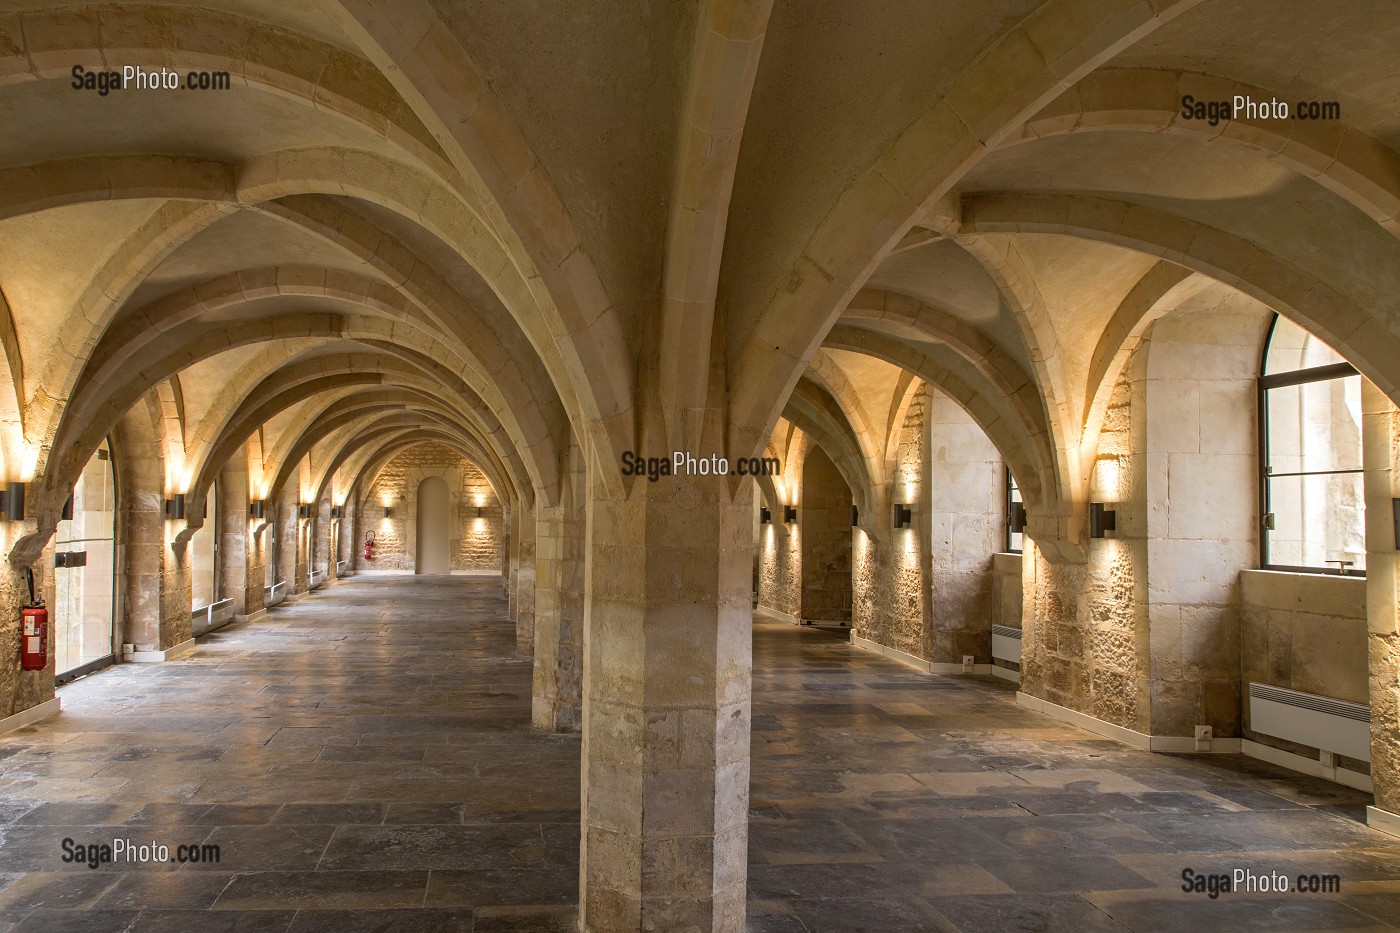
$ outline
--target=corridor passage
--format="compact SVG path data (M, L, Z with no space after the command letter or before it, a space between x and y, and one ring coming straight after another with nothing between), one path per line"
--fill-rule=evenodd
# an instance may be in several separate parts
M529 727L531 660L514 653L515 634L496 578L387 576L348 580L251 624L235 626L203 639L194 656L160 665L123 665L62 688L63 714L0 740L0 931L233 931L394 930L526 933L572 930L577 893L579 737L536 734ZM103 844L118 838L169 845L210 842L219 846L219 863L158 866L121 863L94 869L62 862L62 839Z
M349 580L253 623L214 634L187 660L112 669L63 689L63 715L0 739L0 931L453 931L547 933L572 929L577 890L579 738L538 734L529 728L530 660L517 655L497 583L488 578L403 576ZM1233 756L1154 756L1069 728L1017 706L1009 686L983 678L931 677L860 649L829 633L760 621L756 626L749 928L756 931L1034 931L1393 930L1400 925L1400 849L1358 822L1365 795ZM1341 894L1209 895L1180 892L1182 870L1213 873L1234 869L1339 875ZM64 838L86 843L215 844L218 863L166 865L63 863Z

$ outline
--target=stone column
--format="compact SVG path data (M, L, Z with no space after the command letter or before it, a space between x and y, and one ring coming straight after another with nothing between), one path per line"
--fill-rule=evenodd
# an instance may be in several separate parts
M362 538L359 521L360 512L357 507L358 497L358 487L350 489L345 496L339 528L340 540L340 551L343 559L348 562L344 576L353 576L358 565L362 551Z
M521 516L518 531L515 537L517 552L517 565L513 580L515 585L516 601L515 611L517 652L533 656L535 632L536 566L537 509L527 509L522 505L519 510Z
M307 591L305 573L305 555L301 553L298 491L294 482L289 482L282 490L277 502L276 522L270 533L275 532L278 536L278 560L280 576L284 583L283 592L287 600L293 600Z
M520 528L523 504L519 499L509 503L508 509L503 518L506 536L504 551L504 558L506 566L505 581L507 604L507 617L513 621L518 621L518 613L519 581L518 574L520 558L519 549Z
M1374 806L1368 807L1368 824L1389 834L1400 835L1400 560L1392 501L1400 496L1400 414L1393 403L1368 381L1363 379L1363 455L1366 517L1369 696L1371 712L1371 777L1374 784Z
M335 570L332 552L332 523L331 514L332 502L328 493L315 505L316 519L314 530L317 539L315 568L322 571L326 581L335 579Z
M261 535L254 536L253 532L263 524L263 519L253 519L249 513L251 495L246 447L231 458L219 473L218 528L222 558L220 567L222 592L234 601L235 617L244 620L261 612L265 606L264 581L264 554Z
M584 566L585 522L581 497L570 490L563 505L539 507L535 546L534 657L532 703L534 727L555 732L574 732L580 730L582 679L582 638L585 580Z
M749 759L751 652L750 566L752 489L747 483L736 496L721 479L679 476L656 483L637 482L625 498L612 498L596 483L588 512L588 601L585 609L581 906L581 929L588 931L652 930L740 931L744 927Z

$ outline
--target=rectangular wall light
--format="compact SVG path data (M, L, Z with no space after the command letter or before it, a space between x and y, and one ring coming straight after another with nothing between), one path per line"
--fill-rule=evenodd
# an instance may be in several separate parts
M785 504L783 512L783 521L785 524L790 523L796 523L797 519L797 511L795 507Z
M342 508L339 506L333 506L330 513L331 517L337 519L342 517Z
M391 509L389 506L385 506L384 509L384 514L383 512L385 518L389 518L391 515Z
M1108 508L1105 503L1097 502L1090 502L1090 537L1098 539L1105 538L1105 531L1116 531L1116 511Z
M252 517L260 519L264 517L266 506L265 500L259 499L250 502L249 511Z
M1393 523L1396 546L1396 550L1400 552L1400 498L1392 498Z
M896 503L893 508L893 528L898 529L905 528L910 526L912 522L912 509L904 504Z
M772 513L767 507L760 507L759 514L759 518L760 524L770 524L772 517Z
M65 501L60 516L60 520L65 521L72 521L74 514L74 496L71 492L69 496Z
M853 504L850 511L851 517L851 526L855 527L859 525L859 511L858 506Z
M1010 531L1015 534L1023 534L1027 523L1027 514L1024 503L1012 503L1011 512L1008 522Z
M168 519L180 520L185 518L186 510L186 497L184 493L177 493L172 498L165 500L165 513Z
M307 503L303 503L298 505L298 515L302 518L310 518L312 514L312 505Z

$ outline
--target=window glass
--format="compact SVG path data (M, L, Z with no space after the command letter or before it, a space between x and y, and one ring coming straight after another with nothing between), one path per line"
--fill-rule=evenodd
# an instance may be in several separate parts
M1298 325L1287 319L1281 317L1276 320L1265 359L1264 374L1269 375L1307 369L1346 362L1343 357L1329 346Z
M1023 505L1020 491L1011 473L1008 469L1006 473L1007 499L1007 534L1006 547L1009 552L1020 553L1023 549L1023 534L1019 531L1015 530L1014 519L1017 514L1019 506Z
M1361 377L1331 348L1289 321L1277 320L1265 357L1265 374L1261 380L1262 476L1265 511L1262 545L1264 566L1283 569L1358 572L1365 571L1364 498L1362 485ZM1310 372L1320 367L1334 367L1325 373Z

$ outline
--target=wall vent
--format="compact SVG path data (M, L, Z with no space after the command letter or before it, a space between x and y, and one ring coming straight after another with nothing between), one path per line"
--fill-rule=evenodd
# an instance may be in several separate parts
M1022 630L1000 625L993 625L991 629L992 633L992 658L1019 664L1021 659L1022 635Z
M1250 730L1364 761L1370 761L1370 709L1364 705L1260 683L1249 683Z

